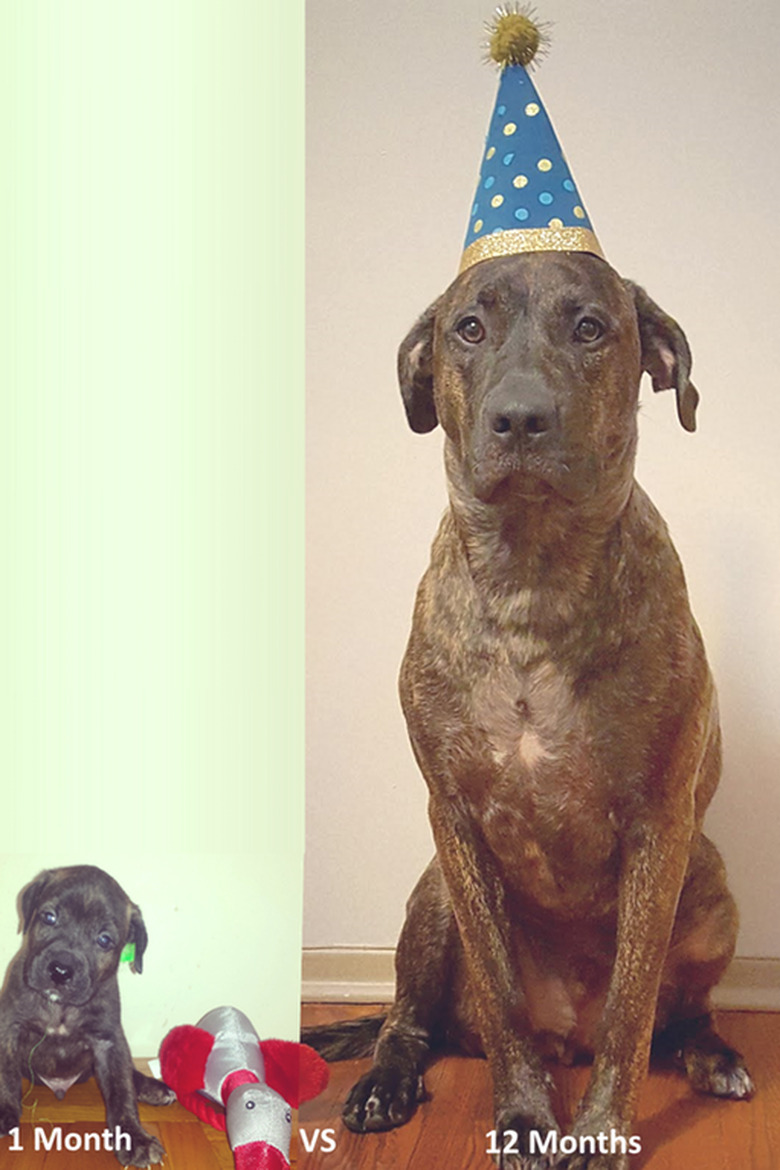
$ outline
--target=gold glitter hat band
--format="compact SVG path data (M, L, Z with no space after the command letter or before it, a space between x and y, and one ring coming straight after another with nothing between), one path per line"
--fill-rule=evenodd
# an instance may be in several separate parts
M509 229L477 239L466 248L461 259L459 274L482 260L513 254L544 251L588 252L604 259L604 254L592 229L578 227L548 227L529 229Z

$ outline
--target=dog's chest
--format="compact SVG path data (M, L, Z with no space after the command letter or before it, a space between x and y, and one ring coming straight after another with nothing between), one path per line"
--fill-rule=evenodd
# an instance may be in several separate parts
M514 868L514 859L522 854L524 870L537 874L535 886L549 885L554 899L555 870L573 874L582 868L577 859L587 855L588 878L614 851L615 837L609 819L604 782L593 752L588 707L577 699L569 679L549 660L524 668L514 661L510 652L497 658L477 677L467 707L478 757L464 785L487 838L497 854Z
M507 887L525 901L557 914L575 916L611 904L615 882L617 836L610 812L611 785L596 754L590 702L578 698L571 678L550 657L538 656L524 635L486 640L468 652L462 645L447 674L447 682L437 688L438 716L433 720L440 741L436 753L445 764L449 782L465 800L484 840L498 862Z
M480 755L489 762L488 771L522 786L535 788L544 774L551 771L558 772L569 765L572 755L584 755L584 732L582 715L566 676L549 660L526 666L509 641L507 646L494 647L492 653L484 658L482 669L474 662L474 681L464 713L482 743Z
M48 1011L40 1022L44 1029L44 1037L36 1039L37 1029L31 1029L23 1048L29 1046L29 1055L26 1059L30 1063L37 1081L47 1085L60 1100L69 1088L89 1070L92 1064L92 1055L90 1047L84 1036L75 1012L71 1008L56 1012Z

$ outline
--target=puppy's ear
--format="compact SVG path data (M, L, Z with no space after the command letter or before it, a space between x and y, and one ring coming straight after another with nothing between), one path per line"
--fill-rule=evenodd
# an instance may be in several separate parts
M677 413L681 425L688 431L693 432L696 428L696 410L699 400L699 394L690 379L692 359L686 337L679 325L658 306L652 300L644 290L630 281L625 281L634 298L637 314L642 351L642 368L650 374L654 392L674 388L676 392Z
M438 299L419 319L401 344L398 354L398 377L409 426L416 432L423 433L433 430L438 423L433 394L433 336Z
M148 936L140 908L133 903L131 914L127 942L135 944L135 955L129 969L134 973L142 973L143 967L142 959L148 943Z
M20 892L21 925L20 930L24 933L28 930L41 899L41 895L50 875L50 871L44 870Z

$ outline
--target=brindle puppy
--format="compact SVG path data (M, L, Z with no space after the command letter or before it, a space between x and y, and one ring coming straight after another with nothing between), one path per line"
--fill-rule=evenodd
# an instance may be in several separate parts
M488 260L469 268L422 317L401 346L398 369L408 420L416 432L442 425L450 499L418 595L400 686L412 746L431 793L429 807L437 854L411 897L397 952L397 996L376 1043L373 1068L353 1089L343 1111L346 1125L361 1132L404 1124L415 1108L429 1046L443 1040L486 1053L492 1070L497 1130L518 1132L520 1154L503 1154L502 1165L538 1170L549 1160L529 1153L529 1132L558 1128L541 1056L595 1054L590 1085L573 1125L575 1138L615 1132L628 1138L653 1036L675 1048L695 1089L720 1096L747 1097L753 1086L741 1058L715 1034L709 1015L709 993L732 957L738 920L719 855L700 828L720 775L720 741L716 696L679 563L662 518L634 479L639 381L645 369L656 391L675 387L680 422L693 431L698 395L689 379L690 355L684 334L639 288L623 280L603 261L587 254L536 254ZM579 1170L619 1170L628 1160L585 1141L583 1150L558 1163ZM355 1053L371 1024L329 1047L327 1029L305 1035L327 1055Z
M9 966L0 997L0 1134L6 1134L20 1123L22 1078L33 1072L35 1083L46 1084L60 1099L71 1085L95 1075L106 1103L106 1125L113 1138L117 1128L130 1137L131 1149L117 1148L117 1156L121 1164L144 1168L163 1161L165 1153L159 1141L142 1128L138 1114L137 1100L157 1105L170 1104L176 1095L164 1084L135 1070L121 1024L117 972L122 948L129 942L136 944L132 969L140 973L148 935L140 912L113 878L96 867L84 865L44 871L21 893L23 945Z

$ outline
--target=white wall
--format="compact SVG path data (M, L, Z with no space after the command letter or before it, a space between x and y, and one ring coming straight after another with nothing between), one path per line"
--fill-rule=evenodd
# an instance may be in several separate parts
M423 785L407 745L395 687L415 590L445 498L439 431L421 438L407 429L395 381L395 350L411 322L455 275L495 89L495 73L480 62L488 0L391 0L380 6L360 0L314 0L308 12L308 738L305 945L393 946L410 888L431 852ZM544 0L539 17L554 22L552 50L535 75L603 247L616 269L638 281L684 325L694 353L694 378L703 396L695 436L678 428L672 397L643 388L638 475L665 515L686 567L690 590L720 690L726 749L724 781L708 817L709 830L724 852L742 915L739 954L780 957L780 829L780 715L780 458L778 191L780 11L767 0L740 7L722 0L658 0L652 5L614 1Z

